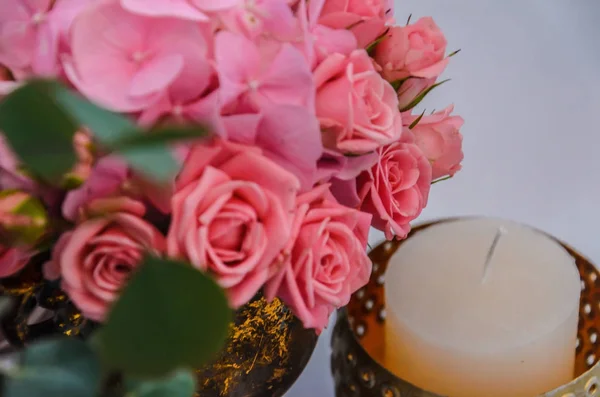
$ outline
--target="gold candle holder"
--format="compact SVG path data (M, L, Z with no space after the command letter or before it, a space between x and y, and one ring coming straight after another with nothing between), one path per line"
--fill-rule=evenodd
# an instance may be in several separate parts
M385 341L385 327L384 274L389 260L403 241L383 242L368 254L373 262L373 271L369 283L355 294L346 308L340 311L332 336L332 351L331 366L337 397L443 397L439 395L417 387L396 376L384 367ZM574 258L581 277L581 294L576 355L575 379L571 382L537 397L600 397L600 273L591 262L567 245L558 241ZM414 228L412 234L438 223L448 221L453 219L446 219L424 224Z

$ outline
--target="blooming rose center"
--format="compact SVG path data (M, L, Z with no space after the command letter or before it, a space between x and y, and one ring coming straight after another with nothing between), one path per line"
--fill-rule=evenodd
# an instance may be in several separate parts
M209 225L208 233L210 244L215 252L223 262L231 266L234 266L245 259L247 255L253 248L256 242L257 220L256 214L251 207L240 199L234 198L223 207L221 211Z

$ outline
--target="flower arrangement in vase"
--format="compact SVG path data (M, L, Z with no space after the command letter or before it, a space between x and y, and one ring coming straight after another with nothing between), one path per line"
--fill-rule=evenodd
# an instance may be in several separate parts
M443 82L435 81L447 65L446 40L430 17L394 27L392 4L382 0L366 3L356 0L17 0L0 4L0 268L4 295L18 298L5 303L4 335L14 344L28 342L19 364L4 369L6 395L53 396L68 395L86 397L157 392L189 397L200 384L189 369L207 364L225 344L232 313L258 299L281 302L304 329L317 334L328 324L329 316L368 281L372 265L366 254L369 226L383 230L388 239L404 238L427 202L431 184L457 173L462 159L461 117L452 115L453 107L428 115L412 111L428 93ZM56 313L67 310L69 327L55 316L50 320L64 333L84 336L85 342L73 339L28 343L42 334L28 323L35 304ZM45 376L34 375L36 367L49 370Z

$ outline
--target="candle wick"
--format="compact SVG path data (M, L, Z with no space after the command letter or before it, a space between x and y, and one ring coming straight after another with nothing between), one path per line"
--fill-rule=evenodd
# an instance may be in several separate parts
M500 239L506 232L506 230L504 227L500 226L496 232L496 233L489 250L488 251L484 265L482 278L480 283L484 283L486 281L489 271L491 262Z

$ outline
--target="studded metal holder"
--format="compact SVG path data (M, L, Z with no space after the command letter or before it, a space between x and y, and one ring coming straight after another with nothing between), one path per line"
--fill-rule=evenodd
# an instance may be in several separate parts
M338 320L332 335L332 348L331 367L334 378L337 397L443 397L412 385L394 375L383 367L385 308L384 296L385 272L389 260L403 241L383 242L370 252L370 256L373 262L373 271L369 284L355 294L347 307L339 313ZM571 382L539 397L600 397L600 321L600 274L590 261L565 244L561 243L566 250L574 257L581 276L581 296L575 370L577 378ZM414 229L415 233L437 223L448 220L424 224Z

